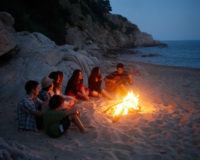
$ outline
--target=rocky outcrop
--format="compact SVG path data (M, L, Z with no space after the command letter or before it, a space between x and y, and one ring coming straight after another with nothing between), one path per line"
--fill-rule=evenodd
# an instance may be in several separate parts
M76 27L71 27L70 25L66 25L66 32L65 39L66 37L66 42L73 44L81 48L93 48L95 43L95 47L99 49L105 49L103 50L111 49L115 49L127 47L150 46L159 45L160 43L159 41L155 41L152 36L146 33L141 32L138 27L127 20L127 19L120 15L109 14L103 17L103 23L101 24L96 22L92 16L92 15L83 16L81 10L80 5L75 7L69 7L70 5L68 4L68 10L69 8L71 13L75 13L76 11L76 16L73 15L72 19L74 19Z
M14 23L14 19L9 13L5 12L0 12L0 56L1 56L7 53L12 50L16 47L16 42L14 36L14 29L12 27Z
M143 32L137 32L135 35L134 47L135 46L139 47L143 46L145 47L154 46L161 45L161 43L159 41L153 40L152 36L150 34Z
M3 0L4 3L0 6L0 9L5 9L13 13L16 20L16 26L17 31L26 30L33 32L40 32L44 34L52 39L58 43L65 43L74 45L80 49L100 49L98 50L117 49L123 47L146 46L155 45L160 43L153 40L152 36L146 34L141 32L138 27L130 22L124 17L119 15L115 15L108 12L104 13L101 9L99 3L104 1L102 0L61 0L53 1L43 0L43 4L48 4L48 7L41 5L40 1L31 0L27 1L24 1L20 3L16 0Z

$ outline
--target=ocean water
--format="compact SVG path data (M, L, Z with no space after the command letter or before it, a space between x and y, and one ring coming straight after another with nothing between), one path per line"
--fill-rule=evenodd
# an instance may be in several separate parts
M192 68L196 68L200 69L200 40L195 40L197 41L163 41L164 43L168 45L168 47L151 47L143 48L129 49L136 51L136 54L124 53L120 54L119 59L123 59L132 61L136 61L154 64L164 65L171 66L185 67Z

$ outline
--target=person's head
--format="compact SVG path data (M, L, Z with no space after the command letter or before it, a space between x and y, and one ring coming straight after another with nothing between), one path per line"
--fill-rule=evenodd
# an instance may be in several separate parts
M53 79L54 83L59 83L60 81L60 77L58 72L56 71L54 71L49 74L49 78Z
M54 110L61 107L64 103L65 99L61 96L59 95L55 95L50 99L49 104L49 108L53 110Z
M83 75L81 70L77 69L76 71L75 69L72 75L71 80L72 78L74 82L82 81L83 79Z
M39 95L40 87L39 83L38 82L33 80L30 80L26 82L25 87L26 92L29 96L31 94L37 97Z
M43 90L48 91L49 91L53 89L53 80L47 76L43 77L43 79L41 81L41 85Z
M122 74L124 71L124 65L122 63L118 63L116 67L117 71L118 74Z
M94 67L91 72L90 77L89 79L93 79L93 81L96 77L97 78L99 79L101 76L100 68L98 67Z

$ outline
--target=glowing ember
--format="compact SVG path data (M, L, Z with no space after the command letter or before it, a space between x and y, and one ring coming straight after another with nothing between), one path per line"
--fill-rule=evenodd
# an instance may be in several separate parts
M133 92L129 92L126 97L123 98L122 102L117 105L113 108L113 114L112 112L113 117L118 117L122 115L127 115L129 111L134 110L139 110L139 104L138 106L139 100L138 96L136 96Z

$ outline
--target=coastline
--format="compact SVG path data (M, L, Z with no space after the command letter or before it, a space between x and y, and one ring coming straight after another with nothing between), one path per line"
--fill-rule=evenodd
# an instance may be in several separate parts
M142 62L146 63L153 64L168 66L174 66L178 67L189 68L200 69L200 51L200 46L199 48L200 41L165 41L168 46L163 48L158 46L156 47L149 47L151 48L146 47L132 48L128 48L124 50L118 52L118 57L123 60Z
M171 66L167 65L155 64L143 62L134 61L130 60L131 61L125 60L121 60L119 61L124 61L124 62L133 64L133 63L137 65L142 65L147 67L150 66L160 68L164 68L172 70L176 70L191 71L195 71L200 72L200 68L194 68L179 66Z

